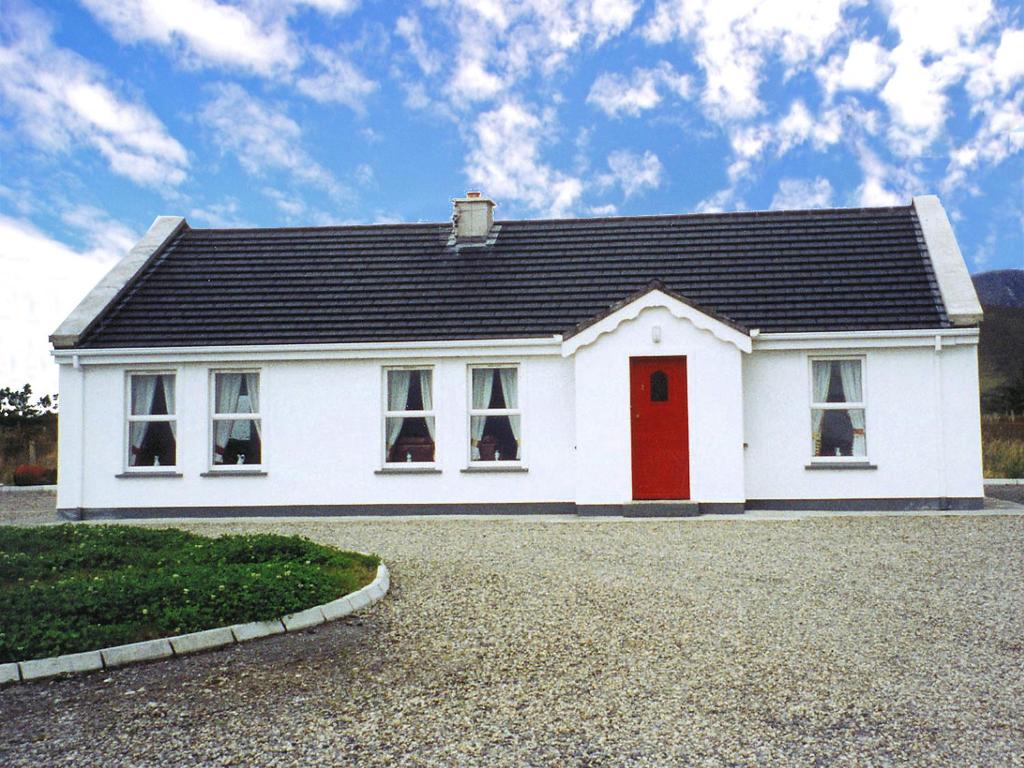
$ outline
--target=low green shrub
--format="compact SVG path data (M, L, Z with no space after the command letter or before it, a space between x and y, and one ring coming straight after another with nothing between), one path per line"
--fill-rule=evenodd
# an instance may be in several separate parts
M1017 440L987 439L983 441L983 456L984 476L990 478L1024 478L1024 441Z
M0 662L38 658L207 629L230 624L270 619L329 601L360 588L373 579L380 558L345 552L300 538L265 534L209 538L179 530L107 525L62 525L36 528L0 527Z

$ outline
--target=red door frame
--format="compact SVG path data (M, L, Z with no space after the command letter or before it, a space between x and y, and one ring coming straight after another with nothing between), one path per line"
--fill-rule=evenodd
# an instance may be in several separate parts
M633 500L685 500L690 498L687 357L630 357L630 406ZM661 384L667 384L667 392L661 390ZM659 391L652 393L652 386Z

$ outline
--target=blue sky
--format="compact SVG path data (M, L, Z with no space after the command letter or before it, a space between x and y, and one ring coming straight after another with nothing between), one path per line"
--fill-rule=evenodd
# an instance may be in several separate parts
M0 24L0 271L6 276L0 308L0 386L30 381L41 391L56 384L45 336L159 214L184 214L192 226L274 226L447 219L452 197L479 188L497 200L499 218L578 216L776 208L907 204L912 194L939 193L951 217L971 271L1024 266L1024 32L1019 4L974 0L761 0L427 0L402 4L364 0L84 0L47 3L4 0Z

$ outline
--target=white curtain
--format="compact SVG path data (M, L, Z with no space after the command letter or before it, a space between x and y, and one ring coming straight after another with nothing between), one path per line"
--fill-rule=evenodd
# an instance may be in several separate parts
M251 413L260 413L259 386L259 373L253 372L244 374L247 389L248 393ZM258 436L262 439L261 430L261 419L253 419Z
M433 411L432 396L432 372L427 370L419 371L419 378L421 390L422 408L426 411ZM431 440L435 440L435 425L433 417L426 417L425 420Z
M472 375L472 404L474 409L484 409L489 408L493 385L493 369L474 369ZM474 460L480 460L479 442L483 435L486 423L486 417L473 417L471 421L471 455Z
M512 368L503 368L499 370L499 375L506 407L512 409L518 408L518 397L517 370Z
M831 370L832 363L825 361L817 361L813 363L813 399L815 403L819 403L826 402L828 393L831 376Z
M217 394L216 410L218 414L226 414L237 413L242 380L242 374L217 374ZM215 420L215 451L214 462L218 460L216 453L220 453L220 461L223 462L223 453L230 435L233 436L233 426L236 422L229 420Z
M827 361L815 361L812 366L813 380L813 391L812 395L814 403L821 403L827 400L830 381L832 363ZM821 426L824 410L812 410L812 429L813 455L820 455Z
M861 362L855 360L839 362L840 375L842 380L845 402L863 402ZM852 409L848 412L850 417L854 431L853 456L866 456L865 416L862 409Z
M131 376L131 389L132 407L131 411L133 415L151 415L156 392L157 376L147 375ZM131 422L130 435L133 457L131 462L134 466L134 457L141 447L148 429L149 422Z
M388 372L388 411L402 411L407 409L408 398L411 376L411 371L392 370ZM386 422L387 436L387 450L390 451L402 429L404 418L389 417Z
M843 387L845 402L862 402L862 391L861 368L860 361L840 361L838 364Z
M175 376L160 376L160 378L163 383L163 388L165 399L167 413L170 415L176 415L175 404ZM172 433L176 440L176 419L169 422Z
M500 379L506 407L511 409L518 408L518 392L517 369L511 368L501 368L499 372ZM515 416L509 416L508 420L517 445L517 452L514 458L519 459L520 431L520 419Z

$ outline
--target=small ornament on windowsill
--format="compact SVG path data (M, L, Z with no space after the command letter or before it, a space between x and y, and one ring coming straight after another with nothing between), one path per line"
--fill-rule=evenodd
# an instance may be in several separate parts
M153 466L155 467L159 467L160 465L160 461L158 456L154 456L154 461Z
M500 461L501 459L501 454L500 450L496 449L494 453L494 460L496 461Z
M413 460L412 454L411 452L407 452L406 454L406 458L405 459L407 463L411 463Z
M245 454L239 454L237 457L236 464L239 465L244 465L245 463Z

